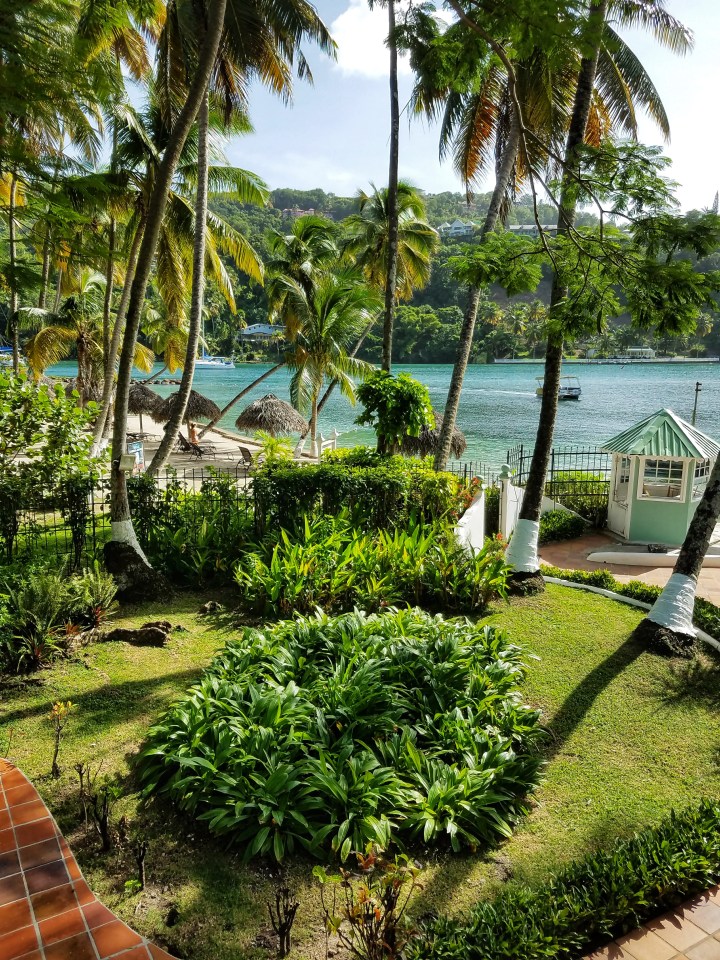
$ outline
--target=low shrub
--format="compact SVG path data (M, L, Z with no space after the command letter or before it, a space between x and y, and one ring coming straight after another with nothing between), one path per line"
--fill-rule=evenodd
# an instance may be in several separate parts
M256 523L259 534L271 529L301 530L306 519L348 511L356 525L368 529L403 527L412 518L426 519L457 518L467 506L466 487L460 479L449 473L436 472L428 461L398 456L382 456L365 448L347 451L335 451L325 456L320 464L310 466L270 463L255 474L253 481Z
M577 470L555 472L551 480L546 483L545 495L554 500L583 517L596 528L601 529L605 527L607 522L607 505L609 490L609 481L603 474Z
M118 608L115 601L116 587L111 576L100 569L97 562L94 567L78 575L68 576L65 572L31 568L8 578L0 588L0 669L18 672L28 672L47 665L57 656L71 648L82 635L99 627Z
M650 604L655 602L662 592L662 587L636 580L625 583L617 580L608 570L602 569L591 571L565 569L544 565L541 571L544 575L601 588ZM696 626L720 642L720 608L706 599L696 596L693 619Z
M581 516L558 509L547 512L541 516L539 526L539 544L569 540L583 535L588 530L588 524Z
M500 530L500 488L496 485L485 487L485 530L486 536L491 537L496 535Z
M137 535L151 562L165 573L174 584L195 588L231 582L235 564L248 545L255 542L252 502L238 487L234 476L212 471L203 480L199 492L188 491L172 475L166 484L160 485L156 479L145 475L129 478L128 489Z
M360 608L370 612L391 604L420 605L429 609L456 612L483 610L495 596L506 596L507 569L501 548L492 541L480 552L470 553L459 545L450 527L442 522L424 523L409 521L406 528L365 532L357 528L348 514L311 521L306 519L301 535L293 536L285 530L260 549L246 554L236 568L235 577L246 605L257 613L283 616L311 612L319 605L328 612Z
M481 957L485 960L546 960L552 958L575 960L603 943L678 905L693 894L706 889L720 881L720 803L705 801L698 806L676 814L626 840L618 842L608 851L594 853L568 866L542 887L512 886L490 901L479 903L465 920L437 919L426 925L422 935L406 947L409 960L463 960L469 957Z
M279 860L300 847L319 857L329 848L344 861L352 850L363 850L369 842L386 849L396 840L471 849L509 835L526 808L524 797L538 784L541 760L535 745L541 733L538 712L521 703L518 687L525 675L520 651L500 629L459 620L447 621L413 609L366 616L358 611L335 618L320 614L260 630L247 629L226 645L199 682L152 728L137 767L145 794L167 794L182 810L207 822L211 831L243 846L245 858L268 854Z

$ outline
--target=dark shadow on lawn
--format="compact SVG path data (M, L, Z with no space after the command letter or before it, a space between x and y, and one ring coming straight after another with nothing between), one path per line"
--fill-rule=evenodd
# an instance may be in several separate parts
M187 687L199 678L204 668L198 667L192 669L160 675L149 679L120 682L109 682L100 687L76 695L73 699L83 723L96 724L99 731L142 714L154 714L169 705L167 692L157 689L168 684L179 684L179 689L173 692L172 699L179 698ZM48 714L49 706L47 700L29 707L7 711L0 714L0 723L10 726L26 718Z
M690 661L684 661L671 667L663 681L663 698L665 702L674 704L686 702L714 709L720 708L720 666L715 660L710 664L695 659Z
M560 752L564 744L584 719L597 699L613 680L623 673L647 648L643 645L631 634L620 646L583 678L556 711L547 727L550 737L550 743L546 746L545 755L550 759Z

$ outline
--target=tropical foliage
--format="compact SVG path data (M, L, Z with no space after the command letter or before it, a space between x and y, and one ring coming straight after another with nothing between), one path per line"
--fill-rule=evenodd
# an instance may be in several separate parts
M410 604L447 612L481 612L493 598L505 595L506 569L501 552L493 540L481 551L471 552L458 544L451 527L441 522L427 524L410 520L401 528L364 532L355 526L347 514L333 518L321 518L312 522L306 519L302 532L292 537L285 529L264 548L246 553L236 568L235 577L245 605L253 612L283 616L310 612L319 607L328 611L350 610L355 607L369 612L391 605Z
M534 748L540 736L538 714L520 701L517 688L524 671L520 652L501 630L406 610L367 617L357 612L334 618L320 614L262 630L247 630L229 642L197 685L152 728L137 767L145 793L163 795L241 848L245 858L267 854L279 859L302 849L319 858L330 850L342 860L371 841L385 848L398 841L476 849L510 833L540 775L540 760Z

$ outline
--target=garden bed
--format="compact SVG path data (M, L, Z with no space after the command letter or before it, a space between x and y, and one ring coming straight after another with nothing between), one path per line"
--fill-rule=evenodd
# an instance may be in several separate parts
M237 956L267 957L272 947L266 905L280 873L270 860L243 865L241 851L228 850L223 839L211 839L203 825L186 822L161 803L140 811L138 787L129 775L129 762L152 723L193 684L232 631L231 618L222 611L203 617L196 612L207 597L183 596L168 606L157 604L126 612L114 621L118 626L134 626L163 617L180 626L164 649L136 648L123 644L90 646L74 661L61 661L29 680L1 681L0 751L13 731L9 754L33 780L59 820L93 889L117 914L179 955L204 960L236 960ZM430 855L418 910L456 914L495 892L508 877L537 882L573 857L661 819L673 807L680 808L719 791L717 712L720 702L720 667L705 655L689 665L654 657L627 639L642 614L606 599L551 586L544 595L497 605L488 621L506 628L512 640L524 646L529 669L522 693L526 701L542 709L551 734L546 751L548 766L531 815L509 841L493 851ZM95 836L86 835L78 814L76 763L105 757L102 773L116 777L126 793L112 812L116 822L124 815L151 840L147 861L148 889L142 894L127 894L124 884L136 874L128 847L101 856ZM295 856L285 871L301 902L294 931L298 957L324 957L320 904L310 860ZM52 753L51 703L61 699L76 703L60 750L61 779L49 778Z

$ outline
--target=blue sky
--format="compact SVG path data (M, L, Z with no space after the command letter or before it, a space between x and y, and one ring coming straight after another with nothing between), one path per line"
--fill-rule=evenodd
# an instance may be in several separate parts
M366 0L317 0L317 7L339 45L337 64L313 48L308 51L316 84L296 83L293 106L287 107L257 86L252 92L251 112L256 134L234 140L228 150L232 162L260 174L271 187L321 188L339 195L350 195L372 181L379 185L386 183L389 118L387 84L386 13L380 9L370 12ZM695 50L683 59L657 46L651 38L639 33L626 33L626 38L649 71L665 103L671 124L672 140L664 149L673 161L670 175L681 184L678 193L683 209L708 207L720 185L720 122L717 115L720 92L720 0L667 0L666 7L695 32ZM450 163L438 162L437 130L403 115L401 122L401 175L430 192L462 189ZM401 106L407 102L412 80L408 64L401 64L400 88ZM641 139L649 144L662 141L651 123L641 123Z

